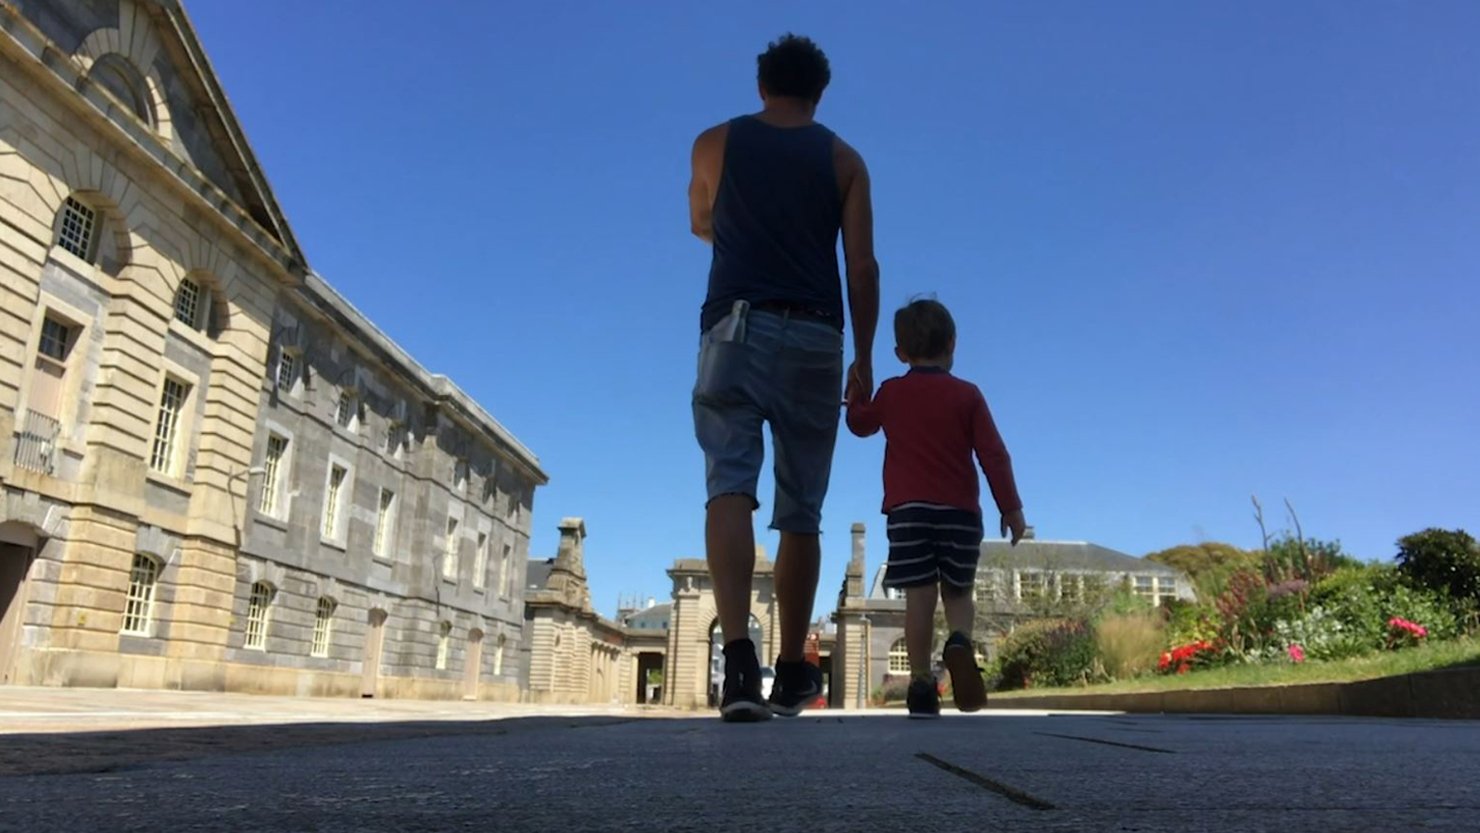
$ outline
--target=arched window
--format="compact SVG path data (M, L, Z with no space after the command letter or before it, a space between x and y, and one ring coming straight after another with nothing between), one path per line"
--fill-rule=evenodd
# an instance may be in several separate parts
M318 598L311 650L311 655L315 657L328 657L332 633L333 618L338 604L331 598L326 596Z
M436 653L435 666L436 670L445 670L448 665L452 624L446 620L439 624L439 634Z
M150 556L143 554L134 554L121 632L126 634L147 636L151 635L152 616L159 573L159 562Z
M265 650L267 635L270 624L271 607L275 596L275 589L268 582L258 582L252 585L249 601L246 624L245 647L254 650Z
M901 638L895 641L890 647L888 657L888 669L890 674L909 674L911 670L905 639Z
M119 100L137 117L152 128L156 125L155 112L147 83L142 75L129 59L117 53L108 53L94 62L89 73L89 77Z

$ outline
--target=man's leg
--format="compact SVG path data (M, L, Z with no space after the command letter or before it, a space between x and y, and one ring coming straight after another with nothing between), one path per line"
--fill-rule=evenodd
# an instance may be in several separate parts
M779 660L783 662L801 662L804 658L804 648L819 578L820 560L820 536L815 533L782 532L774 573L774 582L780 622L778 646Z
M720 625L726 644L749 637L750 598L755 557L755 549L752 519L755 503L749 495L730 494L717 496L709 502L706 512L706 552ZM778 589L780 584L778 568Z

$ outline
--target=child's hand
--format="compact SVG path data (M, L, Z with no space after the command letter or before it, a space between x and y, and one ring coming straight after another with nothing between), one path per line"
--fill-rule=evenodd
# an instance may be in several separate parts
M1011 545L1015 545L1021 541L1026 531L1026 524L1024 514L1020 509L1001 516L1001 533L1004 538L1011 532Z

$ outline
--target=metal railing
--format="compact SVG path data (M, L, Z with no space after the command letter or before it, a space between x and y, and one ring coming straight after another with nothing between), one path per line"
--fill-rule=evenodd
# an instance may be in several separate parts
M27 410L16 433L15 464L19 467L50 475L54 473L57 440L60 434L61 425L55 418Z

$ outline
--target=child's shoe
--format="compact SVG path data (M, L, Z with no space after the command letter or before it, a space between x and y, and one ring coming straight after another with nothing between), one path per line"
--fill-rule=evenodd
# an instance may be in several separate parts
M958 631L950 634L943 651L943 661L950 674L955 705L961 712L973 712L979 710L986 704L987 694L981 670L976 664L975 651L969 639Z
M938 718L940 714L940 706L939 693L934 680L916 678L911 680L907 694L908 717L912 719L925 719Z

